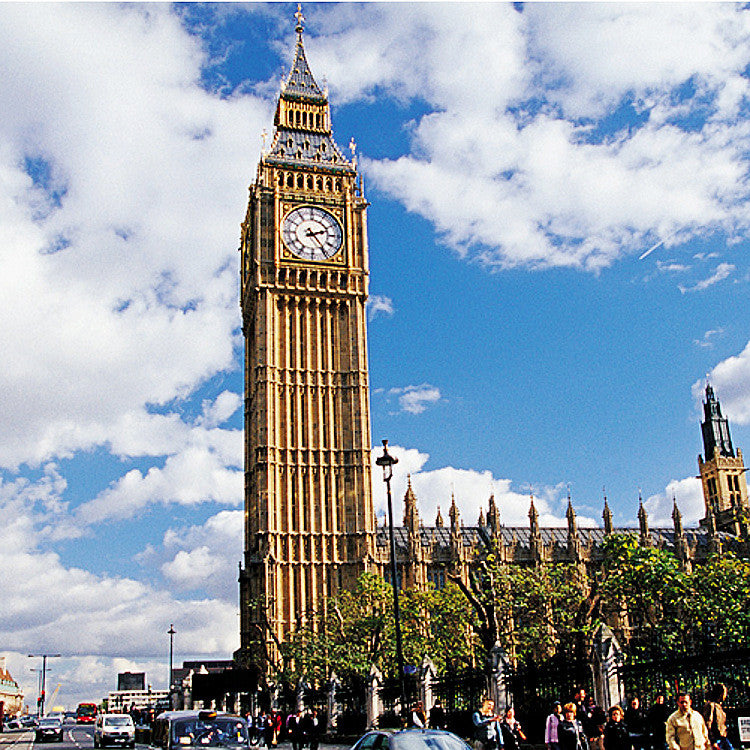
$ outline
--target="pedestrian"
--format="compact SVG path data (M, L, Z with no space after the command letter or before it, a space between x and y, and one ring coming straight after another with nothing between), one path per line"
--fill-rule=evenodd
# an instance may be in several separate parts
M603 736L605 724L607 723L607 715L603 708L595 704L594 697L589 697L586 702L588 719L586 723L582 724L589 743L590 750L603 750Z
M515 719L514 707L508 707L505 712L503 719L500 723L500 728L503 740L504 750L520 750L520 745L521 741L526 741L526 736L523 732L520 723Z
M727 695L727 687L722 683L715 683L708 693L707 700L703 708L702 714L706 724L710 741L712 745L720 750L734 750L727 736L727 729L726 714L722 705Z
M305 716L303 720L302 727L303 733L305 740L309 745L310 750L318 750L320 739L322 732L322 725L316 708L312 708Z
M609 711L609 719L605 725L603 733L603 740L604 750L633 750L629 728L623 720L624 713L620 705L613 705Z
M669 716L666 725L666 739L669 750L707 750L709 745L708 731L704 720L701 714L692 708L692 700L689 693L679 693L677 700L677 710Z
M666 750L666 722L672 712L666 703L664 694L659 693L655 696L654 701L647 714L646 721L650 739L651 746L651 750Z
M446 716L444 708L442 706L440 699L437 699L434 704L429 713L429 725L431 729L446 730Z
M474 726L475 750L496 750L503 745L502 735L499 728L499 721L500 717L496 715L494 703L493 699L485 698L482 703L481 708L475 712L472 717L472 721Z
M292 746L292 750L302 750L304 746L303 721L303 713L301 710L296 713L290 713L287 719L286 726L288 735Z
M574 692L572 701L575 705L576 709L576 719L583 728L588 718L586 692L584 687L577 687Z
M280 712L274 710L271 715L272 721L272 746L276 747L279 741L283 724L283 718Z
M413 706L410 718L409 726L422 729L426 728L426 717L423 702L418 700L417 703Z
M631 740L634 750L646 750L649 741L647 729L647 722L646 717L640 704L640 700L638 696L631 696L628 706L624 713L624 720L628 728Z
M563 717L562 712L562 706L561 702L557 700L553 702L552 711L548 716L545 723L545 728L544 741L546 746L546 750L559 750L558 735L558 726Z
M576 718L577 711L575 703L570 702L563 705L563 718L558 725L558 740L559 750L587 750L585 743L585 736L580 721Z

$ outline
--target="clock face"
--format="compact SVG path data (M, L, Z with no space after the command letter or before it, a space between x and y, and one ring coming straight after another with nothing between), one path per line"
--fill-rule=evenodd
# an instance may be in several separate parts
M281 232L284 243L289 250L297 256L304 259L317 261L329 259L341 249L343 236L341 226L333 215L324 209L314 206L300 206L289 212L283 220Z

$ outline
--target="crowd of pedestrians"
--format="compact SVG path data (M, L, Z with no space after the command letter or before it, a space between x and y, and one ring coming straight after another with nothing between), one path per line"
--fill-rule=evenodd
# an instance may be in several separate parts
M638 697L634 696L629 699L626 706L614 705L606 712L581 688L577 689L569 702L554 701L544 726L544 739L546 750L734 750L727 736L727 723L723 703L727 695L727 688L718 682L708 693L706 702L699 710L693 707L690 693L679 693L676 710L670 709L663 694L656 695L649 709L644 710ZM473 716L475 750L520 750L520 744L526 737L511 708L506 709L503 715L497 714L493 700L485 699Z
M268 748L275 747L282 741L287 740L291 743L293 750L302 750L307 747L311 750L318 750L321 738L325 731L326 722L319 714L316 708L291 713L285 716L281 712L274 710L268 712L262 711L255 716L248 715L247 720L253 745L264 746Z
M677 698L677 708L674 712L667 706L665 696L659 693L648 711L643 710L638 697L629 698L626 709L619 705L612 706L607 714L585 695L585 689L579 689L571 701L563 705L556 701L545 725L545 744L548 750L734 750L727 737L726 715L722 705L727 693L725 685L717 683L708 694L708 698L700 711L693 708L690 693L680 693Z

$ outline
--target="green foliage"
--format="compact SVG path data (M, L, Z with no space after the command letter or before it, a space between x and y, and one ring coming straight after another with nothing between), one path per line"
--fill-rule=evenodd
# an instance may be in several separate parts
M562 648L569 653L578 647L583 635L590 629L590 623L579 616L586 593L585 581L574 564L551 564L529 567L506 563L493 553L484 562L473 569L470 587L464 587L464 592L474 608L480 621L478 632L486 656L496 641L512 658L542 660Z
M354 591L345 591L330 600L319 620L299 627L282 643L281 648L285 667L278 677L293 683L303 674L310 680L322 682L334 671L343 679L365 680L373 664L387 675L396 663L392 588L381 577L373 574L362 574ZM401 592L399 598L405 664L419 665L427 654L434 660L439 672L450 666L465 666L471 663L473 652L470 624L471 607L455 585L450 584L442 590L412 591Z
M660 548L642 546L634 534L612 534L604 541L604 563L596 576L588 581L584 568L571 564L545 564L529 567L505 563L494 553L473 567L468 585L456 577L443 590L407 591L399 594L405 663L418 665L427 654L442 674L485 662L496 641L512 658L542 660L554 654L565 654L572 658L584 657L594 628L603 620L613 624L631 658L637 659L657 649L660 654L685 650L688 644L727 647L745 645L750 634L750 562L728 553L714 556L690 572L683 571L675 554ZM354 589L330 600L318 621L298 627L281 646L284 667L278 676L293 683L302 674L315 681L325 681L333 669L343 679L365 680L373 664L387 675L396 663L392 589L379 575L363 574Z
M746 644L750 633L750 560L737 558L732 552L713 556L703 565L697 567L688 578L689 592L684 611L684 628L696 637L702 636L718 648L729 648Z
M637 537L625 534L613 534L605 540L600 592L604 614L614 613L627 622L632 639L631 648L636 649L647 645L658 644L663 648L672 648L679 642L681 613L689 588L689 583L674 554L663 549L641 546Z
M662 654L687 648L728 647L742 645L750 633L750 562L738 558L730 552L713 556L690 572L682 570L675 555L666 550L640 546L635 536L619 534L610 536L605 543L605 560L600 588L602 614L617 613L627 622L630 640L627 644L631 657L637 658L641 652L657 650Z

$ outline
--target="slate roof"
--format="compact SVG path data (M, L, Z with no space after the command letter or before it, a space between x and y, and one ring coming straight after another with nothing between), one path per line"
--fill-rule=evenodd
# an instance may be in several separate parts
M316 82L307 61L302 40L302 35L299 30L294 61L282 93L288 99L301 99L323 103L327 102L327 98Z
M505 546L511 546L515 543L521 549L531 549L531 532L529 526L509 527L502 526L499 530L499 536ZM421 545L426 548L432 546L450 548L450 528L442 527L420 527ZM489 547L491 540L491 530L488 526L466 527L461 526L461 533L464 546L471 547L483 546ZM568 527L547 527L539 529L543 546L556 546L567 549L568 539ZM675 550L675 534L673 528L653 528L649 530L653 546L670 550ZM578 531L581 544L587 546L590 540L593 547L600 547L605 541L605 530L599 527L591 528L581 527ZM708 530L701 528L691 528L683 530L688 545L700 549L708 546L709 540ZM408 530L404 527L395 527L394 536L397 549L403 552L408 549ZM379 526L377 530L377 543L379 547L386 547L389 543L387 526ZM613 533L639 535L640 531L635 527L620 527L613 529ZM724 544L735 538L727 532L717 532L718 539Z
M342 153L333 138L331 133L323 133L297 130L279 126L276 131L271 147L264 161L271 164L286 164L329 167L336 171L354 171L353 165Z

